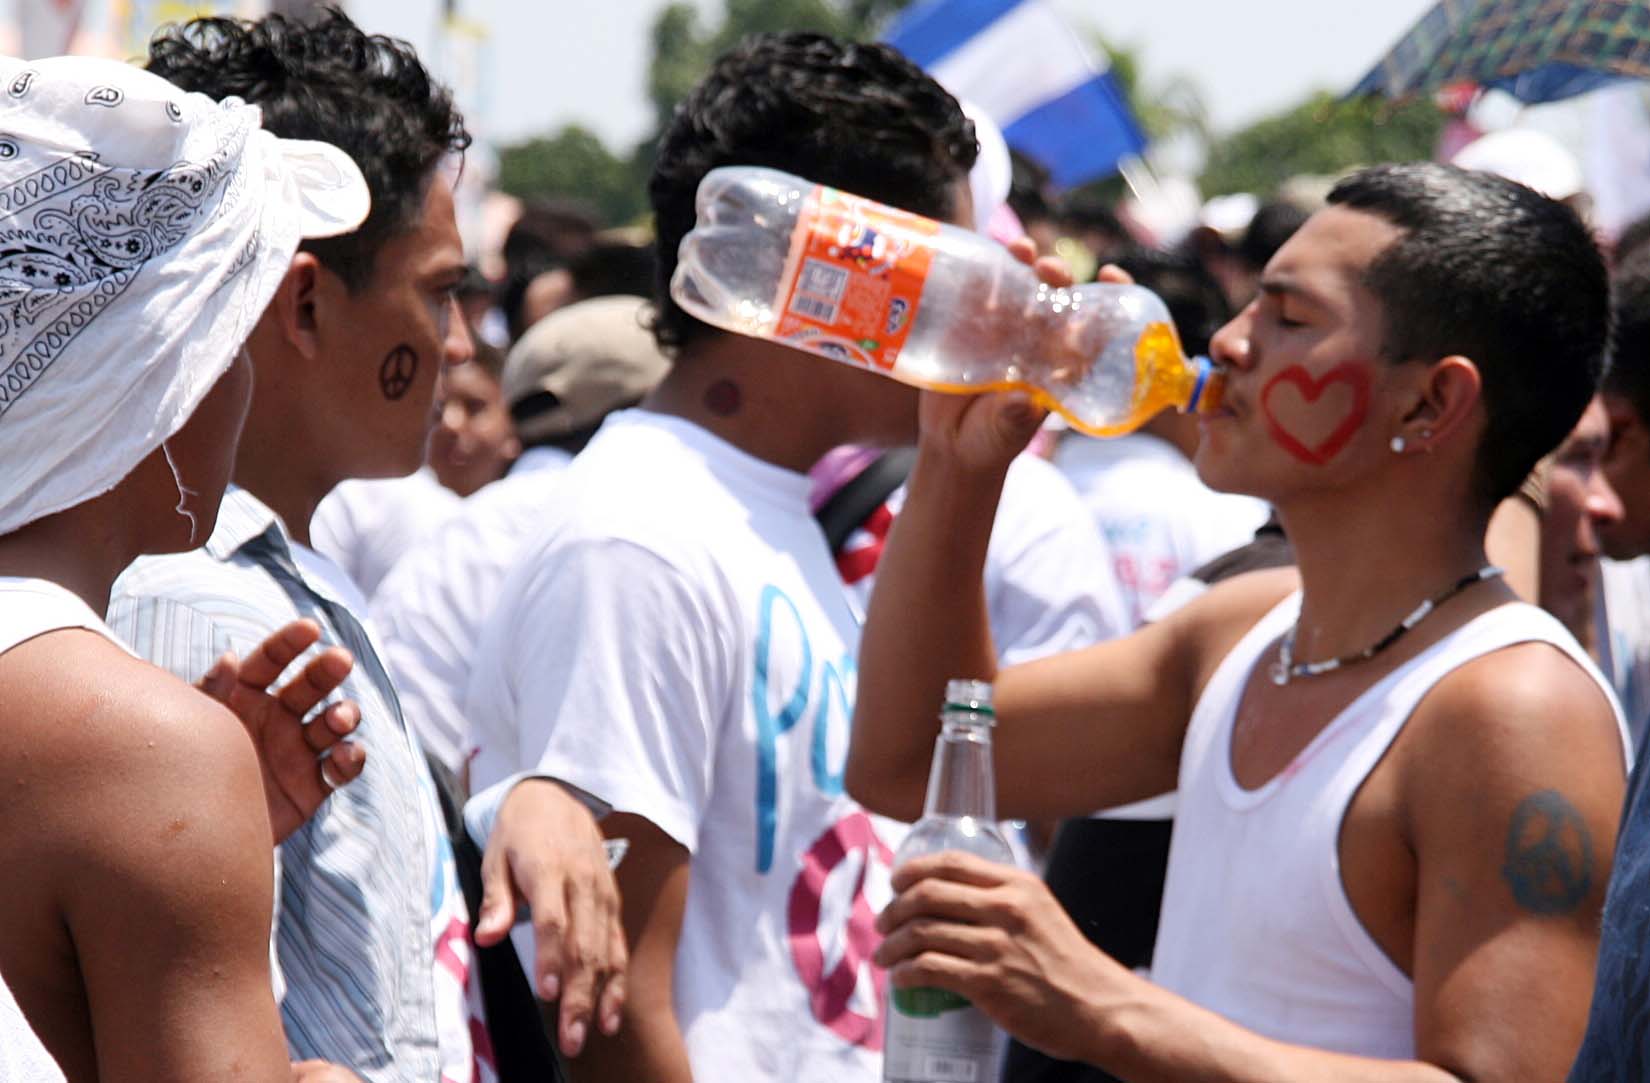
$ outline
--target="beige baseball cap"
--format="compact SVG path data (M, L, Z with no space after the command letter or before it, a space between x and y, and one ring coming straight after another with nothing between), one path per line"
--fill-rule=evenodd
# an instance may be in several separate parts
M522 442L526 444L558 439L595 426L607 414L641 400L664 376L671 365L648 329L654 308L644 299L628 296L607 296L578 302L555 311L534 324L510 350L500 383Z

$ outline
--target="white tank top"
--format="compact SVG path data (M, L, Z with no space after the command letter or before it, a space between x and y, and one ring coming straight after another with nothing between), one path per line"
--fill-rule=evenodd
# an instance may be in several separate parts
M1505 604L1472 620L1380 680L1332 720L1285 769L1256 790L1243 790L1231 771L1231 733L1240 699L1260 655L1295 621L1301 600L1296 594L1263 618L1224 659L1197 703L1188 728L1179 774L1179 801L1151 975L1160 985L1261 1035L1289 1043L1375 1058L1414 1058L1413 984L1368 934L1346 898L1340 874L1338 842L1342 819L1351 800L1426 693L1446 674L1479 656L1516 643L1540 641L1564 651L1596 681L1613 708L1627 756L1627 736L1619 706L1607 682L1562 625L1544 611L1522 603Z
M49 632L69 628L87 629L103 635L122 649L127 649L89 606L76 595L50 581L0 576L0 656L19 644ZM0 976L0 1083L62 1083L64 1076L28 1024L9 989Z

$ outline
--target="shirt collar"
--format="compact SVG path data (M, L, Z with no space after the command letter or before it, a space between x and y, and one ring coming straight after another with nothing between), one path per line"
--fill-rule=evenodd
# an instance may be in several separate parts
M248 491L232 483L226 491L219 510L216 527L204 547L209 555L219 561L226 561L248 543L273 531L282 549L290 552L290 538L283 524L273 510Z

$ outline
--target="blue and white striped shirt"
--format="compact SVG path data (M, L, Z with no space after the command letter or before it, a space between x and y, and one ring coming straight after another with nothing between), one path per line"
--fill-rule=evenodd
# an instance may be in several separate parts
M431 886L440 873L426 803L434 798L421 754L405 727L395 692L367 633L336 590L301 570L285 528L269 508L245 490L232 487L223 502L215 531L203 549L184 554L139 559L119 578L113 591L108 623L136 652L187 681L195 681L226 649L246 658L273 631L296 618L314 619L324 631L319 646L343 645L357 662L338 694L359 704L362 717L354 738L367 750L366 768L359 778L330 797L313 819L279 847L275 955L286 990L280 1006L293 1059L319 1058L345 1065L369 1083L433 1083L441 1074L435 1001Z

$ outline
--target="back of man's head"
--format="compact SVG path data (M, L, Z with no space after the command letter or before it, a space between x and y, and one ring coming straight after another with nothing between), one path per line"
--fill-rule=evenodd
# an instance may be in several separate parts
M1231 318L1232 312L1217 282L1196 258L1186 254L1141 247L1133 249L1118 257L1116 264L1139 284L1156 293L1168 309L1184 350L1194 356L1207 355L1213 335Z
M1309 212L1293 203L1280 200L1272 200L1261 205L1250 219L1235 247L1237 256L1257 273L1263 270L1272 257L1309 218Z
M951 95L907 59L884 45L846 42L814 33L788 32L752 36L725 54L678 107L660 141L649 187L657 234L655 290L659 305L656 332L662 345L679 346L712 330L677 307L667 292L682 238L695 225L695 196L700 180L715 167L740 164L766 166L931 217L944 218L954 213L955 185L965 179L979 150L972 127Z
M1481 374L1486 426L1478 453L1475 492L1486 509L1514 491L1542 456L1557 446L1579 419L1600 381L1609 326L1609 289L1605 264L1592 236L1572 209L1505 178L1434 163L1375 166L1344 179L1329 195L1329 204L1374 215L1400 228L1404 233L1368 265L1363 282L1381 301L1385 323L1384 351L1389 362L1432 361L1457 354L1473 361Z
M1604 378L1603 391L1626 400L1638 414L1641 423L1650 428L1650 248L1640 251L1617 268L1613 282L1614 325L1610 365Z
M150 43L147 69L183 88L221 99L234 95L261 108L264 128L282 137L319 140L338 146L359 165L372 195L372 212L359 230L341 237L307 242L303 247L357 291L370 281L375 257L385 241L417 223L432 170L447 154L467 148L470 138L448 92L430 76L408 44L387 37L366 34L338 9L325 8L308 23L272 14L256 21L207 17L160 29Z

